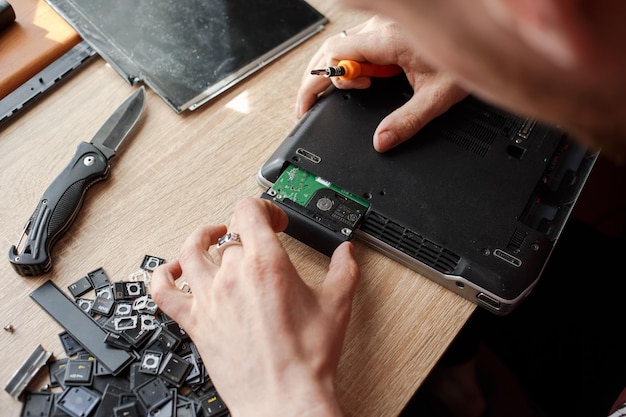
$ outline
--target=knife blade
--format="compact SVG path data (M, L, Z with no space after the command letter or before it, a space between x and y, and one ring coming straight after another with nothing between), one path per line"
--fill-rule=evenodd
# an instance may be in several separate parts
M70 162L49 186L43 194L35 210L27 222L17 245L11 245L9 252L9 260L17 273L25 277L41 275L49 271L52 266L51 252L54 245L69 228L80 211L86 192L93 184L107 178L110 171L110 159L115 155L118 148L137 122L142 112L145 99L145 90L143 85L123 102L99 129L90 142L81 142Z

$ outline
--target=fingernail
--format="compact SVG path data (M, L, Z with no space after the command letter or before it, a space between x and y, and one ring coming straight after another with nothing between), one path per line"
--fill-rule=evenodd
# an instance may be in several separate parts
M354 245L350 242L348 242L348 246L350 254L350 255L354 256L355 250Z
M395 134L390 131L386 130L385 131L379 132L374 139L374 148L379 152L383 152L395 146L396 138Z

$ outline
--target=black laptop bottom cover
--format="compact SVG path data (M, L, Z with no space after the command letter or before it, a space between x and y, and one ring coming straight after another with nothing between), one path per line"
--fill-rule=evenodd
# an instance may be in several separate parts
M403 75L389 79L378 79L366 90L335 90L321 98L259 170L259 181L266 186L273 185L264 196L282 206L291 218L288 233L326 254L330 254L339 243L356 235L388 255L434 280L497 313L504 314L512 310L528 293L538 279L592 167L596 157L562 131L499 109L470 96L430 123L412 139L386 153L377 153L372 146L373 133L381 119L410 98L412 91ZM303 201L302 196L312 188L314 192ZM348 208L346 201L360 206Z

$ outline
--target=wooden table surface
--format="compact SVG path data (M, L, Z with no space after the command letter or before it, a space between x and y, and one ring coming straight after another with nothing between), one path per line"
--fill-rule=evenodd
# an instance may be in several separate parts
M124 280L138 269L145 254L171 259L176 256L185 238L200 224L228 222L235 203L244 196L259 196L263 190L256 182L257 169L296 124L294 108L296 91L309 59L326 37L366 20L368 14L345 9L332 0L314 0L310 2L331 20L324 31L243 82L193 112L178 115L149 89L143 117L112 162L110 179L92 186L75 223L54 247L52 272L37 278L23 278L14 272L7 258L10 245L17 244L25 224L44 190L68 163L80 141L89 141L101 124L134 89L100 58L92 60L75 76L0 130L0 247L6 255L0 263L0 326L13 325L14 332L0 330L0 350L4 365L0 367L0 380L4 385L39 343L58 358L66 357L58 337L61 327L28 296L48 278L67 292L68 285L101 266L112 280ZM362 280L357 293L337 380L339 400L347 416L395 416L400 412L473 311L475 305L357 242L355 251L362 270ZM282 242L302 276L314 286L324 277L329 259L288 236L281 234ZM0 407L3 415L19 415L21 403L0 392ZM43 375L34 384L44 385Z

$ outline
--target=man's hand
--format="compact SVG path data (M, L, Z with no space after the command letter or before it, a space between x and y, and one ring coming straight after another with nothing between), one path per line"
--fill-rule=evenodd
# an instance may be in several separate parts
M296 113L299 118L315 103L320 93L324 92L332 82L337 88L346 89L354 88L359 89L368 88L372 80L364 76L353 80L342 80L310 75L311 69L337 65L340 60L347 59L381 65L396 64L402 68L414 91L414 95L407 103L390 114L381 121L374 134L373 145L377 151L384 152L409 139L431 120L445 112L451 106L467 96L466 92L455 84L454 80L446 74L433 70L409 42L397 24L375 16L366 22L345 32L347 36L337 35L327 39L320 50L314 55L306 69L297 97Z
M265 200L247 199L237 205L229 229L240 235L241 243L224 248L221 264L209 254L209 249L226 231L226 226L210 226L197 229L184 243L179 258L158 268L152 278L152 296L163 311L179 323L196 345L211 378L233 416L336 416L341 415L334 388L334 380L352 307L352 302L359 278L359 270L353 255L351 243L344 243L335 252L330 263L327 277L319 287L311 288L301 279L275 234L287 226L287 217L277 206ZM191 294L180 291L174 282L179 279L185 280L191 289Z

